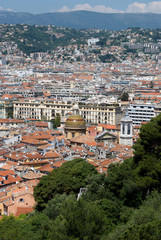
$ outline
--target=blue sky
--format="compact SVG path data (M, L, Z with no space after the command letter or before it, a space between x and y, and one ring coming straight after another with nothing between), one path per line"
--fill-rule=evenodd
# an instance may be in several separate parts
M62 12L67 11L86 10L100 12L108 13L115 12L142 12L142 13L146 12L161 13L161 1L137 0L139 1L127 0L67 0L14 0L0 0L0 9L2 10L6 10L18 12L42 13L49 12L54 12L58 11Z

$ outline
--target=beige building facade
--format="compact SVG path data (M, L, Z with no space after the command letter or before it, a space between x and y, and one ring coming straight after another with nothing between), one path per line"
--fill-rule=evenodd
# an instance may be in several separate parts
M57 114L60 114L61 117L68 116L69 113L72 112L73 106L75 104L70 101L66 102L61 101L43 100L31 100L25 99L27 100L23 100L14 102L14 118L20 119L24 119L31 118L39 120L49 120L54 119ZM80 103L78 104L79 108L79 113L85 120L87 124L96 124L103 123L108 124L115 125L119 124L121 119L123 115L121 108L117 105L102 104L90 104Z

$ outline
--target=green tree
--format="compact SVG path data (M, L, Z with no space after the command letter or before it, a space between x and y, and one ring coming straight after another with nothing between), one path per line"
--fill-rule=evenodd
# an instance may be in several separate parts
M140 205L142 198L140 190L137 185L135 177L135 166L133 160L134 159L127 159L121 164L112 164L110 165L107 173L108 173L106 178L107 184L108 198L118 200L116 201L121 201L121 204L131 207L135 206L135 207Z
M13 108L10 108L7 113L7 118L13 118Z
M117 61L117 58L112 54L106 54L104 55L99 55L99 57L101 61L101 62L105 63L108 62L112 62Z
M47 120L47 116L46 115L42 115L41 121L42 119L42 121L46 121Z
M51 120L52 124L53 124L53 128L55 129L60 126L61 119L60 118L60 114L56 114L56 115L55 119Z
M23 233L21 231L21 227L13 216L9 216L11 217L4 217L0 223L0 236L1 236L0 238L6 240L10 240L14 239L17 240L22 239L23 235Z
M68 196L65 194L56 194L53 199L50 200L46 206L43 212L51 219L55 219L54 220L61 214L62 208L63 207L65 200L70 196Z
M140 207L139 209L135 209L130 216L126 224L120 225L116 228L114 232L109 234L108 237L109 240L126 240L130 239L135 240L159 240L161 235L161 213L160 215L161 209L161 194L155 191L146 199Z
M79 240L88 239L99 240L101 235L103 231L104 223L104 219L105 215L104 214L99 208L96 204L92 204L81 199L77 201L71 199L71 200L66 203L64 207L63 214L66 220L66 225L68 236L72 236L76 237L73 239L81 239Z
M121 101L128 101L129 95L127 92L124 92L121 96L121 98L120 96Z
M59 169L55 169L47 176L42 177L42 178L34 190L34 195L35 199L37 202L36 209L40 210L44 208L49 200L53 198L53 197L56 193L63 194L78 194L81 187L86 187L86 178L91 175L96 174L98 174L94 166L93 166L82 159L75 159L75 160L64 163Z
M8 217L4 216L0 222L0 239L5 240L26 240L30 239L35 240L52 240L48 237L50 236L51 228L52 225L50 219L43 213L33 213L28 216L24 215L17 218L10 216Z
M135 173L136 175L137 185L141 187L143 192L143 195L146 196L151 190L156 189L160 190L161 188L161 134L161 115L160 115L155 118L151 119L151 121L145 125L142 126L140 130L140 138L134 146L134 162L136 166Z

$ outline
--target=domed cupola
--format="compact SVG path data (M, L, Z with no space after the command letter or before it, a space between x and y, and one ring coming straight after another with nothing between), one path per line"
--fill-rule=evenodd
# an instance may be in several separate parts
M79 109L78 105L74 105L73 108L73 115L72 115L69 117L67 119L65 123L65 132L67 139L73 138L86 133L86 122L83 117L82 118L79 114Z
M120 144L125 145L127 145L132 146L133 144L133 140L132 125L132 120L128 114L128 113L127 111L125 115L121 120L121 126L120 141L119 140Z

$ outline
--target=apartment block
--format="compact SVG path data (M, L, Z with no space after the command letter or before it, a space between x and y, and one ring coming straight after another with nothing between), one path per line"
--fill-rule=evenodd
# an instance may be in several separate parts
M73 104L71 101L64 102L48 100L45 101L41 100L31 100L25 99L27 100L23 100L14 102L14 117L18 119L22 119L33 118L39 120L49 120L54 119L57 114L58 114L62 117L69 116L67 115L72 114L74 102ZM81 102L78 104L79 108L79 114L85 119L87 123L92 124L97 124L102 123L114 125L119 124L122 116L122 112L121 108L117 105L107 104L89 104L81 103Z
M131 104L128 109L128 114L132 120L133 121L133 125L139 125L143 122L148 122L152 119L151 118L155 117L155 115L154 106L149 104L143 105L141 105Z

